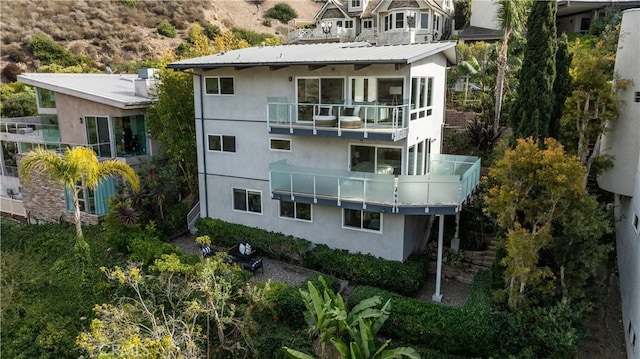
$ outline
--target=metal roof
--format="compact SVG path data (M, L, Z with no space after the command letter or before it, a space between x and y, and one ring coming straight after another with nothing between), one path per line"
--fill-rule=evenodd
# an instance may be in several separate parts
M289 45L254 47L229 51L207 56L183 60L170 64L166 67L180 70L197 68L210 69L228 67L239 67L271 66L278 67L301 65L310 65L379 64L409 64L442 52L447 58L450 63L457 63L455 41L397 45L374 46L366 42L338 43L322 43Z
M123 109L145 108L154 103L156 99L134 95L134 80L139 78L138 75L130 74L89 74L67 73L23 73L18 76L18 81L26 84L64 94L104 104Z

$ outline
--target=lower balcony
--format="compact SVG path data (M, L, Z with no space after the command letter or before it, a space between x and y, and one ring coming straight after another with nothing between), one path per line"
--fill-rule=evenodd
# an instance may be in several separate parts
M408 113L408 105L395 104L362 103L349 105L338 104L290 103L284 98L270 97L268 101L267 122L269 133L301 135L306 136L336 137L390 141L397 141L406 137L408 133L409 124Z
M402 175L398 176L372 173L313 168L290 165L286 160L270 163L270 190L273 199L333 206L371 211L410 215L427 214L454 214L459 212L462 206L477 187L480 179L480 159L476 157L448 155L432 155L429 161L430 173L426 176Z

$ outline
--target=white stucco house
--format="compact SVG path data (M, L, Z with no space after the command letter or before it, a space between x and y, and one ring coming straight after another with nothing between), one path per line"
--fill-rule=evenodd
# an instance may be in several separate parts
M601 144L603 153L613 156L615 165L598 178L598 184L603 189L615 194L615 219L617 261L620 284L623 324L628 359L640 359L640 71L638 60L640 56L640 8L624 11L621 26L615 65L615 71L619 78L630 80L628 86L619 92L622 101L619 118L609 123L610 132L605 133Z
M303 238L312 242L355 252L368 253L391 260L403 260L421 247L429 216L440 215L441 227L445 215L456 215L478 184L480 176L479 158L441 154L447 64L456 63L455 41L425 44L375 46L365 43L325 43L247 48L172 63L167 67L192 72L194 81L200 199L200 215Z

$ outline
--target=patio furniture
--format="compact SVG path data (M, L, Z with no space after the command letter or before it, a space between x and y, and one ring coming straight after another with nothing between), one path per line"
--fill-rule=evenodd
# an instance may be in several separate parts
M362 127L362 120L360 116L360 106L353 107L345 107L339 117L340 125L341 128L358 128Z
M333 113L333 105L320 105L318 106L314 106L314 112L313 119L316 126L321 127L333 127L337 126L337 117Z

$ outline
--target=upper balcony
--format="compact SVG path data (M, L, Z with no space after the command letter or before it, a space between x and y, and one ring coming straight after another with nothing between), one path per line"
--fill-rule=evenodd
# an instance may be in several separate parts
M382 174L303 167L288 164L286 160L270 163L270 188L272 199L310 203L354 209L359 209L376 212L411 215L426 214L457 214L478 185L480 178L480 159L472 156L440 155L432 155L429 161L429 174L420 176L408 175L397 176Z
M338 137L354 139L364 139L388 141L397 141L406 137L409 129L408 105L355 104L350 105L340 104L295 103L287 102L286 98L268 97L267 124L269 133L327 137Z
M302 43L325 42L349 42L354 41L356 37L356 33L354 28L334 27L324 29L316 25L313 19L294 19L289 23L288 43Z
M0 119L0 130L2 140L16 142L23 142L27 141L32 142L60 142L60 130L55 117L47 116L34 116L32 117L8 118Z

